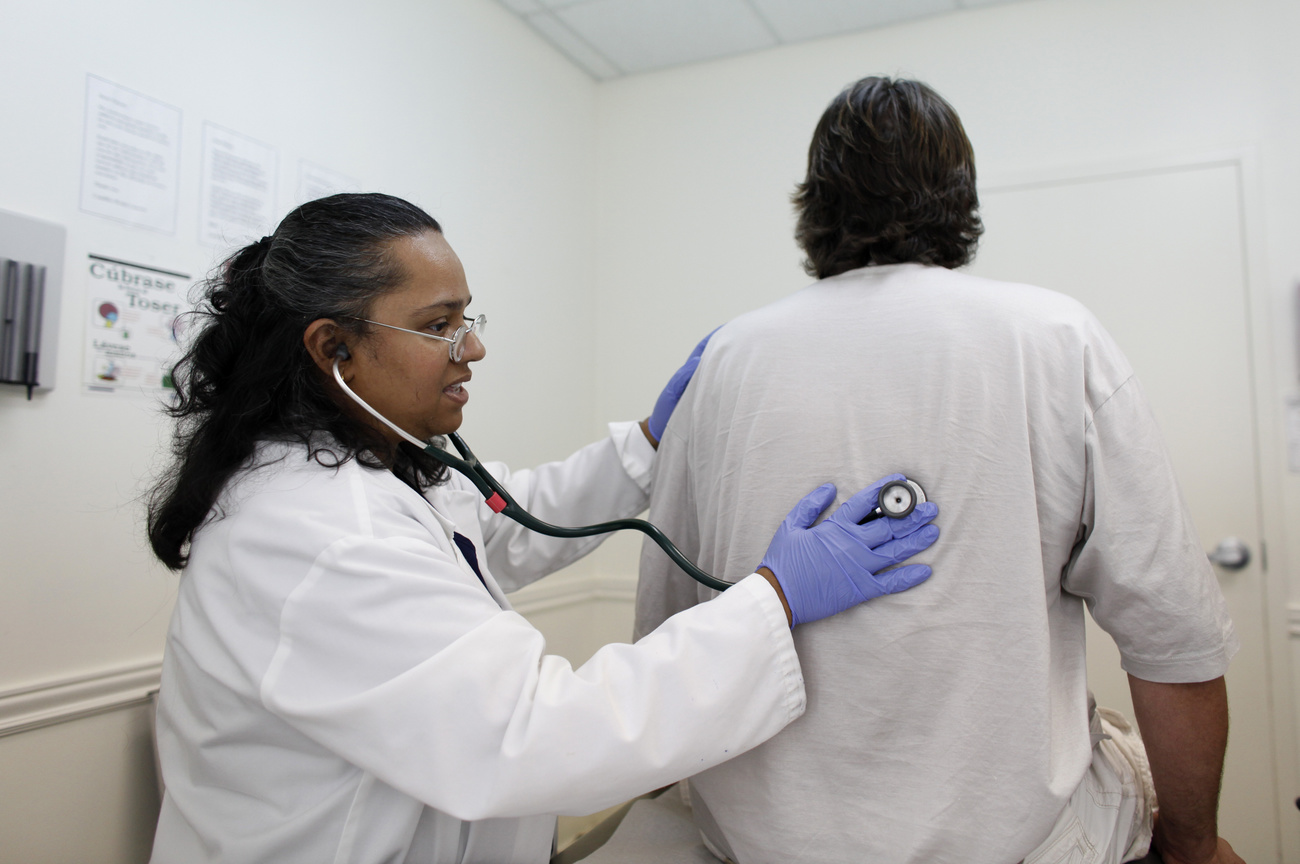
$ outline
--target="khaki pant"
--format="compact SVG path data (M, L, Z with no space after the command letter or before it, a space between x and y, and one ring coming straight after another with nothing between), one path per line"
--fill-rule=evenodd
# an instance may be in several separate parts
M1107 708L1096 708L1090 696L1090 725L1093 741L1093 758L1089 769L1045 841L1024 860L1024 864L1119 864L1143 858L1148 852L1152 834L1155 794L1144 746L1136 729L1120 713Z

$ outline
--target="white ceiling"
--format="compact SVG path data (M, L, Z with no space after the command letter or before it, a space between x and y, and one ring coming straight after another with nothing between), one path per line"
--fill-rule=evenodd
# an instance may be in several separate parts
M893 24L898 22L970 8L1007 3L1015 0L498 0L598 81L797 42Z

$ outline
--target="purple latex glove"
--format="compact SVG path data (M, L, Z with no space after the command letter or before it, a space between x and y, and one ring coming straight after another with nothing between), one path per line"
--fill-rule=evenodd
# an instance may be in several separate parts
M829 518L814 527L810 527L836 496L836 486L828 483L808 494L792 509L776 533L760 565L772 571L783 589L795 625L819 620L876 597L906 590L929 578L932 569L926 565L910 565L884 570L929 547L939 536L938 527L928 524L939 512L934 502L920 503L912 513L902 519L878 518L864 525L856 524L876 507L880 489L889 482L905 479L897 473L883 478L850 498Z
M659 396L647 422L648 430L656 442L662 439L662 435L668 421L695 372L703 352L709 340L720 327L714 329L699 342L682 366L673 375Z

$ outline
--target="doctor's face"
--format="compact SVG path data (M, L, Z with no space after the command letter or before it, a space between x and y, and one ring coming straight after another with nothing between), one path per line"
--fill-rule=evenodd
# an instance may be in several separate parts
M448 342L371 324L367 335L352 353L349 385L374 408L405 431L421 439L456 431L462 423L462 411L469 398L470 363L482 359L486 352L476 333L467 334L461 362L451 361ZM440 233L431 231L393 241L389 250L405 272L404 282L375 301L366 317L373 322L412 331L451 338L458 328L471 322L474 313L467 311L471 298L461 262ZM384 426L379 429L395 443L400 439Z

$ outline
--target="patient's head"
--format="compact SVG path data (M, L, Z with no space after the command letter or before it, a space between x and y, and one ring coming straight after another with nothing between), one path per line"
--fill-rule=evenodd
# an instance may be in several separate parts
M810 274L823 278L868 265L913 262L955 268L970 261L983 228L978 213L973 150L956 112L943 98L921 82L868 76L845 89L829 105L818 124L809 149L807 175L794 197L798 218L796 239L807 255L805 267Z

